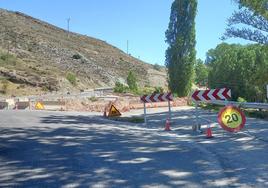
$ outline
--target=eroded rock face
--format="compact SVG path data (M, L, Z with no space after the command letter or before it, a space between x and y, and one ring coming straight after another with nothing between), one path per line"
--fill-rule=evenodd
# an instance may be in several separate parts
M55 79L51 78L41 77L38 75L34 74L30 74L24 71L14 71L6 69L2 67L0 67L0 75L4 77L8 80L14 83L21 84L25 84L33 86L44 87L45 87L49 90L57 90L58 88L58 81Z

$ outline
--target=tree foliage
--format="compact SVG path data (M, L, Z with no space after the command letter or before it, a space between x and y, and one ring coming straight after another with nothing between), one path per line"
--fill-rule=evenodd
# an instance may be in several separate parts
M170 90L175 93L179 96L186 96L190 92L192 84L193 78L194 68L194 64L196 56L195 47L196 42L195 37L195 20L197 5L197 0L175 0L172 5L171 10L169 26L166 32L166 41L169 46L166 52L166 65L168 69L168 81Z
M127 78L127 83L129 87L130 90L133 91L137 91L138 90L137 81L136 75L131 71L129 71Z
M228 26L224 35L221 39L233 38L231 37L237 38L241 38L247 40L248 40L262 44L268 44L268 7L267 0L236 0L236 2L238 2L240 6L240 10L235 12L234 13L231 18L228 19Z
M248 45L244 46L235 44L231 45L223 43L211 50L207 54L207 58L206 62L210 69L209 70L208 83L210 88L230 88L232 91L232 96L235 101L238 97L242 97L248 101L253 102L255 101L260 102L264 101L266 94L265 86L268 82L268 47L260 45Z
M256 14L260 15L267 19L268 21L268 1L266 0L236 0L240 5L240 7L246 7L252 11Z
M195 83L201 86L207 86L208 78L208 68L201 59L197 59L195 66Z

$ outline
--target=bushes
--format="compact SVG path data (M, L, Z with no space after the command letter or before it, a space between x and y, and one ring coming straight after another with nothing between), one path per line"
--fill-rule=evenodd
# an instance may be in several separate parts
M66 76L66 78L72 85L76 85L77 83L76 76L74 74L70 73L69 72Z
M9 84L8 80L4 79L2 80L1 81L1 93L6 94L9 86Z
M162 67L160 65L156 64L154 64L153 67L154 69L160 71Z
M7 54L1 54L1 51L0 54L0 65L1 63L15 66L17 61L16 57L10 54L9 55Z
M115 83L114 92L119 93L125 93L130 89L128 87L119 82L117 82Z
M79 54L75 54L71 57L74 59L78 59L77 60L82 58L83 57Z

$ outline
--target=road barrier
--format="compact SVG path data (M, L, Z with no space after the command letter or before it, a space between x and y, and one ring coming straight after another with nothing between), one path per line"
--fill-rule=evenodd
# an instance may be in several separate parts
M54 110L52 111L57 110L65 110L65 101L42 101L42 103L44 107L45 110Z
M0 102L0 110L7 109L8 107L8 103L6 102Z
M20 110L24 110L25 109L30 108L30 103L25 101L23 102L16 102L15 105L14 109Z
M171 122L171 110L170 101L173 101L173 96L171 92L167 93L156 93L149 95L144 95L139 99L143 102L144 106L144 119L145 125L147 125L146 108L146 103L163 102L167 101L168 102L169 116L169 122Z
M243 108L247 108L260 109L268 110L268 103L257 103L243 102L227 101L214 100L206 102L208 103L220 105L224 105L223 106L227 105L231 105Z

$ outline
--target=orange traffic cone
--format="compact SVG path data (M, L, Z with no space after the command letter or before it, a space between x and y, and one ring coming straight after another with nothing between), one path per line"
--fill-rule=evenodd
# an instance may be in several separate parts
M170 122L168 118L166 121L165 127L165 131L171 131L170 126Z
M212 133L212 131L210 127L208 127L206 131L206 138L209 138L207 139L212 138L213 138Z

